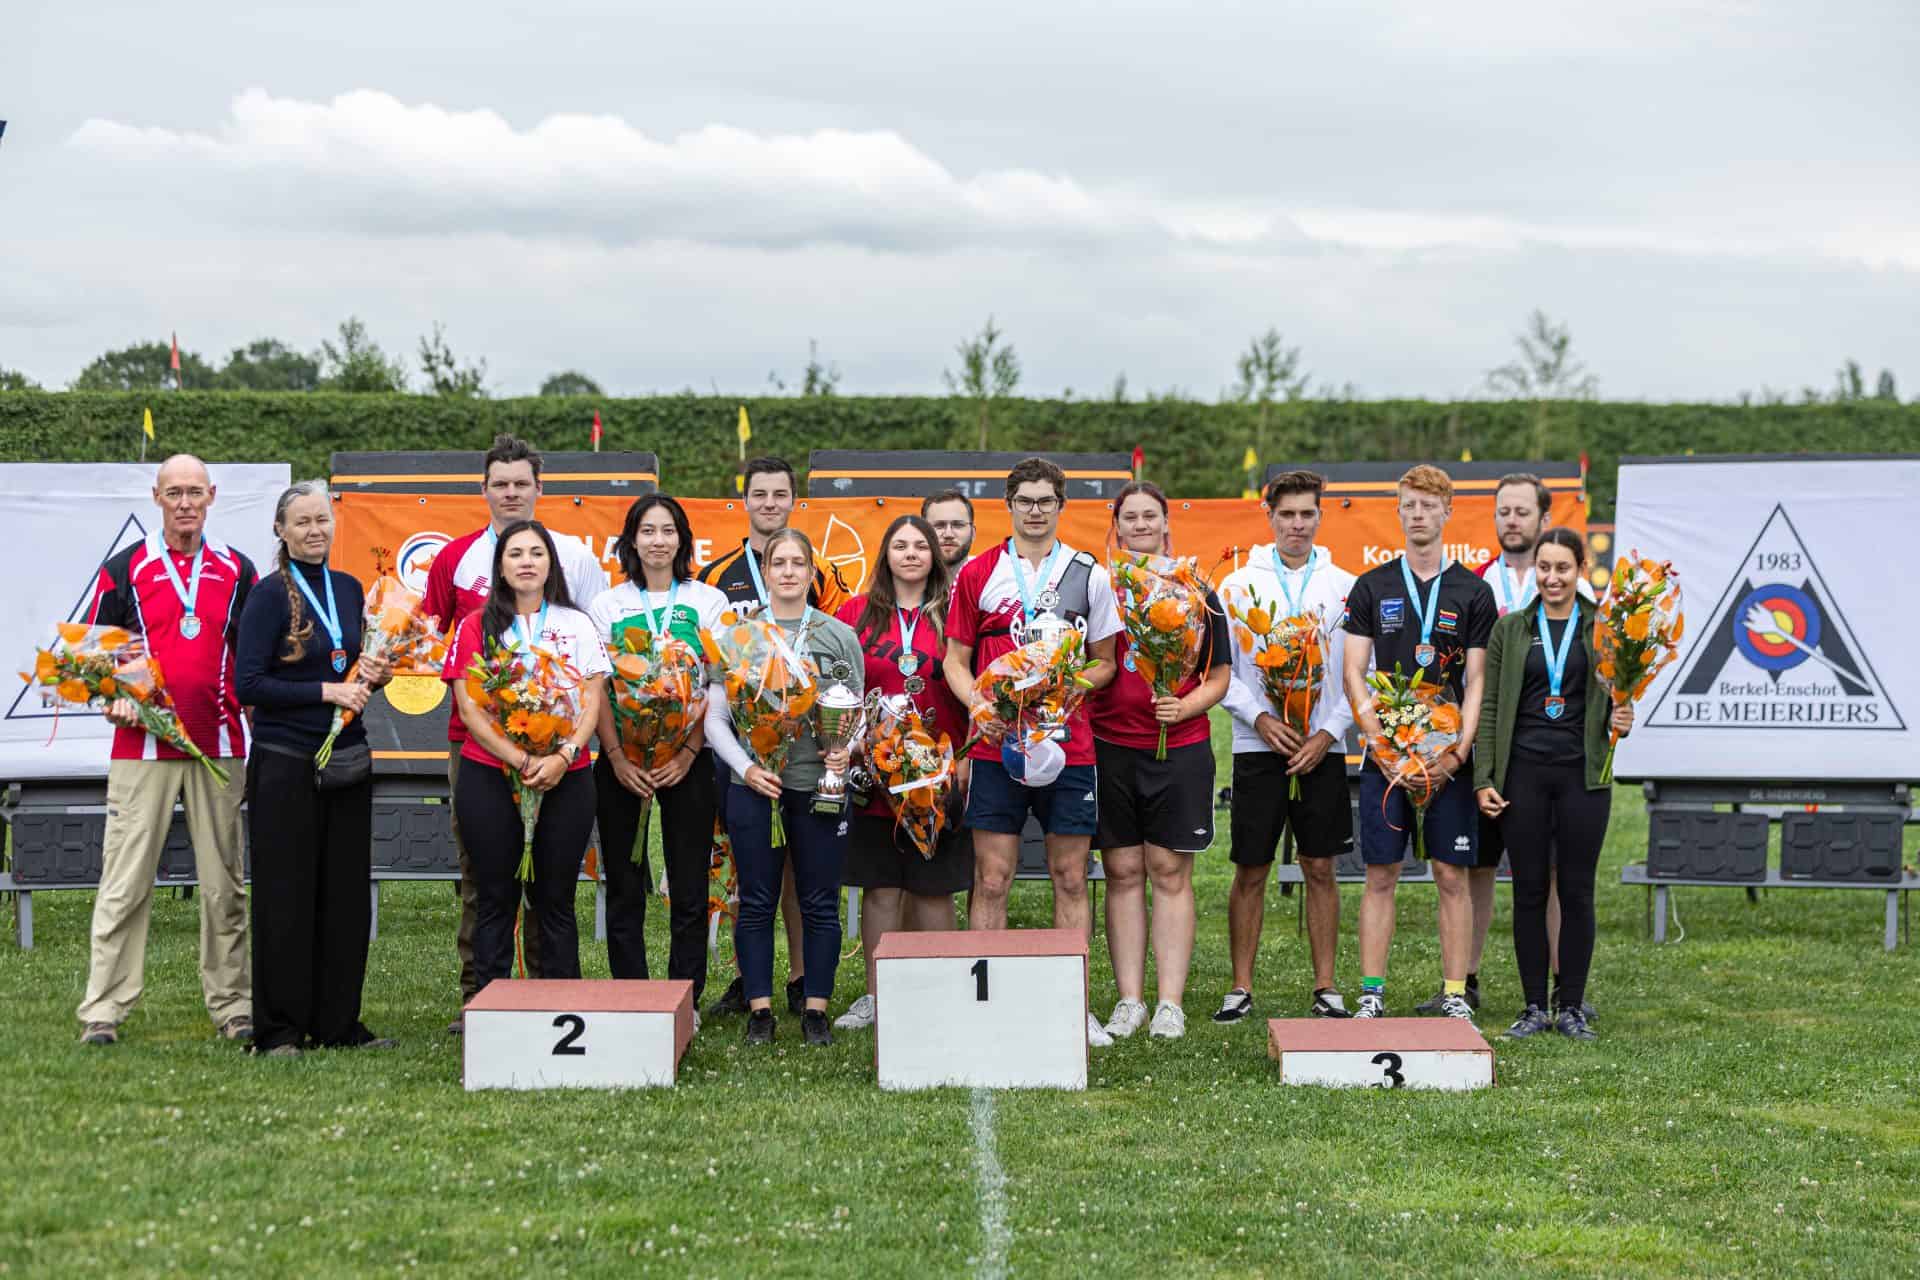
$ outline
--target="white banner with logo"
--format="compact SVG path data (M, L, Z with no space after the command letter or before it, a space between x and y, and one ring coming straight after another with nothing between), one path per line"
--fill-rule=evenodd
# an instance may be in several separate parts
M1920 665L1914 655L1920 632L1920 587L1910 571L1920 539L1920 456L1819 457L1739 460L1685 459L1622 463L1618 475L1617 552L1673 562L1682 582L1686 623L1679 659L1662 673L1639 704L1637 729L1619 748L1615 774L1623 778L1912 781L1920 777Z
M50 642L56 622L84 620L101 566L114 554L158 527L160 513L151 494L157 464L0 464L0 537L13 564L6 608L0 612L0 671L31 671L35 648ZM15 678L0 704L0 782L45 779L105 780L112 729L98 713L67 705L55 716L37 691ZM213 464L209 469L217 492L206 527L213 536L245 553L261 572L270 572L275 541L271 531L273 504L289 482L289 465L279 464Z

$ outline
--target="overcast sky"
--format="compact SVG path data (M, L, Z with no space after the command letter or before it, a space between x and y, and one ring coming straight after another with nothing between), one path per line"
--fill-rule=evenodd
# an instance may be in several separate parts
M1909 0L1234 3L870 2L646 4L547 0L546 4L7 0L0 31L0 364L61 387L101 350L168 336L212 359L262 334L311 349L351 312L407 357L436 319L460 355L486 357L494 394L529 394L550 371L577 366L612 392L765 392L769 370L795 381L814 337L850 393L937 392L955 344L993 314L1023 357L1026 394L1103 394L1122 371L1133 389L1219 395L1249 337L1272 324L1300 347L1315 384L1351 384L1367 397L1476 395L1534 306L1567 323L1604 396L1728 400L1741 392L1829 385L1844 358L1896 372L1904 399L1920 395L1920 6Z

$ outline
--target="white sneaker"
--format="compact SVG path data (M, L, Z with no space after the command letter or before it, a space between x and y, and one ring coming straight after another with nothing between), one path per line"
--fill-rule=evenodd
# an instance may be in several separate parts
M1472 1006L1464 996L1456 994L1446 994L1441 1004L1440 1011L1444 1016L1468 1021L1470 1025L1474 1020L1475 1012Z
M1164 1039L1176 1039L1184 1036L1186 1020L1182 1007L1170 1001L1162 1000L1158 1004L1153 1017L1149 1033L1152 1037Z
M1116 1005L1105 1027L1106 1034L1116 1039L1129 1037L1147 1022L1148 1014L1144 1001L1123 997Z
M1383 997L1370 993L1363 993L1360 998L1354 1016L1358 1019L1371 1019L1385 1017L1385 1009Z
M1112 1038L1090 1012L1087 1016L1087 1039L1089 1047L1096 1048L1110 1047L1113 1042Z
M844 1030L865 1029L873 1026L876 1020L876 1005L873 997L868 993L857 998L849 1007L845 1013L834 1021L833 1026L837 1029Z

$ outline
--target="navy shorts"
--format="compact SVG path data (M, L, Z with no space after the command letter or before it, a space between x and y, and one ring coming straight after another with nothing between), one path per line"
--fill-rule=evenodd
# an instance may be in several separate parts
M1404 860L1415 834L1414 810L1404 789L1388 791L1384 775L1369 758L1361 769L1359 795L1360 847L1363 862L1368 865L1392 865ZM1437 794L1426 811L1424 822L1425 853L1430 860L1468 868L1476 866L1480 817L1472 784L1471 758Z
M1045 834L1092 837L1097 829L1096 768L1092 765L1068 765L1049 786L1032 789L1012 780L1001 760L974 759L964 826L980 831L1018 835L1024 828L1029 811L1034 815Z

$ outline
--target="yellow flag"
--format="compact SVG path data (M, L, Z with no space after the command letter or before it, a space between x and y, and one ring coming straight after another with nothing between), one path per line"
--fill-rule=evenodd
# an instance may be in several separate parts
M1472 452L1470 448L1464 448L1459 459L1463 463L1469 463L1473 461Z
M1247 448L1243 462L1243 469L1250 472L1254 470L1258 464L1258 459L1254 447L1250 444Z
M143 430L146 437L150 440L155 438L153 419L150 407L143 410Z
M743 451L751 436L751 428L747 410L744 405L740 405L738 415L737 434L739 443Z

